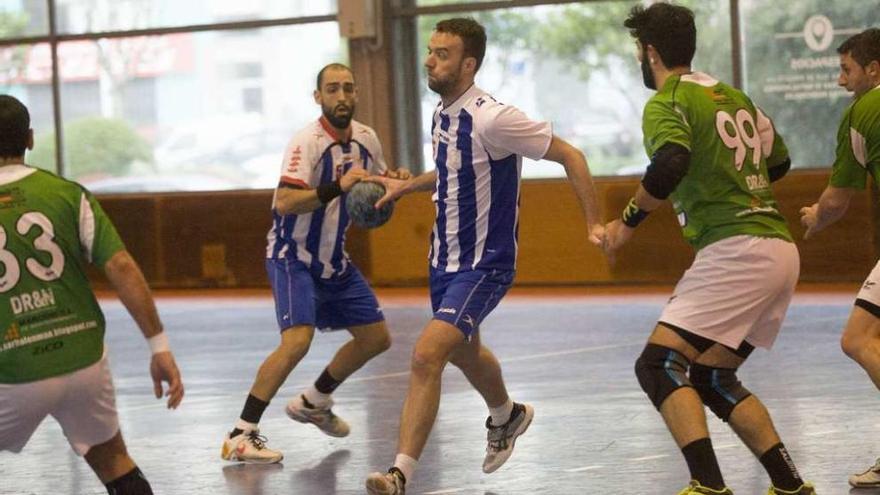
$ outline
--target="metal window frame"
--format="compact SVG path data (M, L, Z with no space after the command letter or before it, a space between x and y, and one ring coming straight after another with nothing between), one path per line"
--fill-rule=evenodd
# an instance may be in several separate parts
M393 73L396 122L395 134L402 139L398 139L398 155L404 162L424 168L421 150L421 109L417 102L419 79L417 47L411 45L417 35L415 22L418 16L495 10L536 6L587 3L608 3L628 0L521 0L465 2L428 6L417 6L417 0L394 0L387 11L386 21L391 23L395 38L393 57L398 67L413 67ZM334 14L203 24L195 24L157 28L106 31L70 34L58 34L56 0L46 0L49 25L49 32L44 35L0 39L0 47L27 44L48 43L50 47L52 71L51 87L55 135L57 173L65 175L63 139L63 118L61 106L61 83L59 69L58 44L71 41L217 31L250 30L269 27L286 26L338 21L338 16ZM729 5L730 15L733 85L739 88L743 85L743 57L740 0L726 0Z
M417 39L415 20L421 15L453 14L545 5L553 5L620 2L629 0L518 0L475 2L462 2L450 4L427 6L415 6L417 0L402 0L390 8L390 17L395 31L402 33L396 40L394 57L396 66L405 67L417 59L418 47L404 46L405 42ZM424 170L423 156L419 148L405 141L412 139L414 129L421 129L422 118L420 105L416 103L418 99L419 74L419 70L403 70L394 76L397 83L402 89L395 90L395 101L400 108L395 110L398 116L396 134L404 139L399 140L398 153L399 161L416 165L420 172ZM733 79L730 84L738 88L743 88L743 60L740 0L726 0L729 4L731 36L731 59ZM416 100L408 101L414 96Z
M58 44L71 41L93 40L142 36L157 36L182 33L192 33L214 31L250 30L269 27L287 26L337 21L337 15L333 14L241 21L207 24L194 24L178 26L155 28L101 31L97 32L68 34L59 34L57 26L57 8L56 0L47 0L48 31L47 35L42 35L0 39L0 48L10 46L49 43L52 72L51 87L55 136L56 172L65 177L65 170L63 142L63 125L61 105L61 85L58 55Z

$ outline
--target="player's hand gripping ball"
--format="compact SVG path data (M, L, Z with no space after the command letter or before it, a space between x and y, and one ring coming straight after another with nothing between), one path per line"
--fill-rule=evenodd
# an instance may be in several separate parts
M394 206L394 202L390 201L386 203L378 209L374 208L375 203L385 194L385 187L380 184L372 182L357 182L347 194L345 202L345 206L350 218L355 225L364 228L373 228L378 227L386 223L390 218L393 212Z

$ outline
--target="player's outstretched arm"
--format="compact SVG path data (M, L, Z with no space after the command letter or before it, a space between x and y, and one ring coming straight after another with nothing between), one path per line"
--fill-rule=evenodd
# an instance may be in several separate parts
M181 377L161 324L150 289L138 265L125 249L113 255L103 268L106 276L115 289L120 299L137 324L144 336L149 341L152 353L150 371L154 386L154 392L157 398L162 398L162 381L168 382L168 388L165 394L168 398L167 404L169 408L176 408L182 400L184 393L184 388Z
M283 215L293 214L298 215L313 211L349 190L358 182L368 175L364 169L353 167L336 181L320 185L314 189L309 189L284 185L280 185L276 191L274 207L278 214Z
M801 223L806 229L804 240L808 238L840 219L845 213L856 190L852 188L844 188L828 186L821 195L817 203L800 209L801 219Z
M393 201L409 193L420 191L431 191L434 189L437 177L436 170L413 177L396 179L385 176L372 175L362 179L365 181L378 183L384 186L386 191L385 195L377 201L375 208L380 208L389 201Z
M594 245L603 245L604 231L595 188L586 158L582 152L564 140L554 135L548 149L543 158L552 161L562 164L565 169L569 182L574 190L579 201L588 224L589 239Z
M617 251L631 238L637 225L652 211L659 207L665 201L653 196L640 183L635 194L630 200L618 218L608 223L605 227L605 235L602 247L610 262L614 263Z

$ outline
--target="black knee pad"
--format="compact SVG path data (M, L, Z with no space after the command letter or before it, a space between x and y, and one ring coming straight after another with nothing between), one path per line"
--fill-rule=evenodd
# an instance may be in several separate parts
M664 400L672 393L679 388L692 386L687 374L690 362L684 355L673 349L653 344L647 344L645 348L635 364L635 373L642 388L655 406L659 410Z
M150 484L137 466L128 473L110 482L105 485L109 495L153 495Z
M752 394L743 386L736 376L736 369L710 367L695 363L690 370L690 379L705 405L709 407L715 415L726 422L737 405Z

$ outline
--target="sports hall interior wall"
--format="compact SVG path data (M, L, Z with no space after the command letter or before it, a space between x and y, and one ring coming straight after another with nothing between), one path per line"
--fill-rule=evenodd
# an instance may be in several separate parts
M270 223L271 190L100 196L99 201L115 223L129 250L141 265L149 282L156 288L244 287L268 287L264 266L266 236ZM619 252L615 265L609 265L599 249L589 245L578 203L566 180L536 180L523 182L517 284L537 285L617 284L634 283L674 283L691 262L694 254L681 237L677 221L668 205L653 213L639 227L632 240ZM874 190L856 195L845 218L809 240L803 242L798 209L816 200L827 182L828 170L816 171L795 171L774 185L780 207L797 242L801 255L801 280L809 282L860 282L876 261L878 252L878 214ZM370 231L351 228L347 240L348 252L372 283L378 286L418 286L427 284L427 247L434 214L429 193L419 193L401 199L389 224ZM638 184L637 177L596 179L600 203L607 218L617 216Z
M99 198L153 287L164 288L233 287L268 287L263 261L270 219L271 190L105 196ZM582 214L569 184L563 180L529 180L523 182L517 284L545 285L674 283L693 259L693 252L682 239L676 219L668 205L649 216L610 266L599 249L588 244ZM805 242L797 210L816 201L828 180L829 169L794 170L774 185L777 199L801 252L801 281L860 283L877 260L880 234L876 187L855 196L846 217ZM369 231L350 229L346 249L375 286L427 286L427 248L434 212L429 193L420 193L401 199L391 220L383 227ZM418 128L418 118L393 95L407 95L407 78L419 78L417 62L394 65L393 42L376 49L365 40L349 41L351 65L359 88L358 119L376 129L389 164L394 167L396 155L404 155L418 140L397 138L408 135L401 130ZM638 177L600 177L595 180L602 210L608 219L617 216L637 187ZM387 18L384 27L386 40L394 39Z

